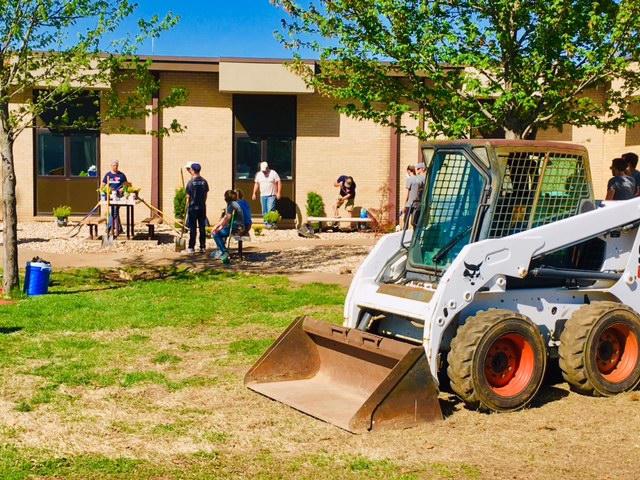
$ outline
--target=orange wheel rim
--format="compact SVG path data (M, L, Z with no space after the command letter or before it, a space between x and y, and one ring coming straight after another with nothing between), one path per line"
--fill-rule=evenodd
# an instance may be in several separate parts
M485 378L493 391L500 396L507 397L519 394L527 387L534 375L535 365L533 347L524 337L518 334L508 334L497 339L490 347L485 358L484 367Z
M635 369L638 363L639 355L638 338L628 325L618 323L610 326L603 331L597 339L596 354L596 362L598 370L604 379L612 383L618 383L627 379Z

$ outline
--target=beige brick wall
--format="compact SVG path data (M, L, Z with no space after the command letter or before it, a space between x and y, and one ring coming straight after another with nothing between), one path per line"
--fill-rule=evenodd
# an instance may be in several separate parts
M173 217L173 200L175 189L181 186L180 171L184 174L185 183L190 179L189 175L183 167L187 161L200 163L202 167L201 175L208 181L210 189L207 204L209 220L213 222L218 213L224 206L223 192L232 187L232 159L233 137L232 95L219 93L218 88L218 75L209 73L163 73L161 77L162 86L161 95L165 97L172 86L185 86L189 93L188 101L184 105L164 111L162 115L162 123L168 126L175 117L187 129L183 132L161 139L161 208Z
M333 101L316 95L299 95L298 100L296 154L295 199L302 216L306 216L306 194L313 190L323 196L327 214L332 215L332 206L337 195L333 182L341 174L353 175L359 188L355 205L378 209L381 204L381 187L389 184L390 128L341 116L333 107ZM202 174L209 182L211 190L208 203L210 221L223 206L223 192L233 185L232 171L233 131L232 95L218 92L218 74L167 72L161 74L161 96L166 96L171 86L185 86L190 94L186 104L161 113L161 124L167 126L174 118L187 128L185 132L160 139L160 208L173 217L173 197L176 188L181 185L180 171L188 178L183 166L187 161L198 162L203 166ZM567 127L561 132L540 132L538 139L568 141L585 145L589 150L596 197L604 197L611 159L627 151L640 152L640 127L616 133L604 133L592 127L575 128ZM143 133L129 134L104 132L100 138L100 176L104 175L113 159L119 159L121 168L133 184L142 188L141 197L150 200L151 184L152 136ZM33 193L34 177L33 131L27 129L16 139L14 150L17 181L18 215L21 221L33 219L34 203ZM398 176L398 207L402 208L406 192L404 186L406 165L418 163L418 140L414 137L402 136L400 144L400 162ZM142 219L150 213L145 206L137 206L136 219ZM133 125L150 130L150 118Z
M99 162L99 180L101 181L104 176L110 169L112 160L119 160L119 168L133 185L141 188L140 197L149 199L151 187L151 137L144 132L150 130L151 124L150 118L124 122L126 126L133 129L139 133L119 133L114 123L111 129L108 124L101 134L99 149L100 153ZM135 208L135 217L139 220L147 216L147 208L139 204ZM132 83L120 85L123 91L127 91L133 87ZM101 208L102 215L106 215L106 208ZM106 107L101 105L103 116Z
M35 164L34 158L33 141L33 129L27 128L15 139L13 148L14 162L14 168L16 176L16 192L17 214L19 220L26 218L33 219L34 211L33 179L35 178L34 166ZM19 102L11 107L18 108ZM2 213L0 208L0 218Z
M333 102L317 95L304 95L298 97L297 140L296 147L296 191L295 200L301 211L302 216L306 218L306 196L309 191L314 191L322 196L327 214L333 215L332 206L337 197L338 189L332 185L341 174L353 176L357 186L356 206L363 206L367 208L378 208L380 204L380 196L379 189L387 183L389 178L390 132L388 128L342 116L333 107Z

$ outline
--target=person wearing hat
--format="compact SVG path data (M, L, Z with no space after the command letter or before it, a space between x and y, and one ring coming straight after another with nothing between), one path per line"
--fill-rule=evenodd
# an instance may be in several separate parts
M340 188L338 198L334 206L334 217L339 218L339 208L343 205L345 205L345 210L350 213L352 212L356 194L356 184L352 176L340 175L334 184L334 186Z
M275 210L276 206L276 200L281 199L281 180L278 174L275 170L270 169L267 162L260 162L260 171L256 174L255 179L252 198L255 202L257 198L258 189L260 192L260 196L263 218L270 212ZM273 228L273 226L265 221L265 228Z
M201 165L197 163L192 163L190 167L192 178L188 181L185 189L186 191L188 207L188 219L190 234L188 246L184 253L195 253L196 238L199 237L200 252L206 252L206 233L205 229L206 219L206 201L209 188L207 181L200 175Z
M111 160L111 170L105 174L101 183L101 187L108 185L113 193L114 191L117 197L122 191L127 180L127 178L125 174L119 170L119 160ZM120 233L123 233L123 230L120 219L119 212L120 206L110 206L110 213L107 225L107 231L111 233L113 225L114 236L116 236Z

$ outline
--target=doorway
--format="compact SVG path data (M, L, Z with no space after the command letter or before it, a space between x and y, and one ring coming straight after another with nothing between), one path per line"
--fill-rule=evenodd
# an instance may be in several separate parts
M294 201L295 189L295 149L296 127L296 97L289 95L234 95L233 101L234 119L234 188L242 190L245 198L250 204L252 216L261 217L261 208L259 198L254 202L251 198L254 186L254 178L259 169L260 162L267 161L271 169L277 172L282 182L281 199L277 201L276 208L284 219L295 219L297 209Z

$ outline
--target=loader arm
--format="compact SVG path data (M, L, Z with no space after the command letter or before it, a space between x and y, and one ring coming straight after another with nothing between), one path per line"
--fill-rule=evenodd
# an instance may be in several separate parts
M634 224L640 220L640 197L628 201L608 202L601 208L499 239L489 239L466 245L443 275L428 307L427 317L432 320L425 323L424 344L433 375L437 375L439 347L445 330L456 317L456 313L471 304L479 291L502 292L506 290L506 277L525 278L529 273L529 266L534 257L568 247L617 229ZM638 285L638 255L628 255L628 260L620 278L609 290L623 302L631 294L637 295ZM640 237L636 235L631 251L640 251Z

